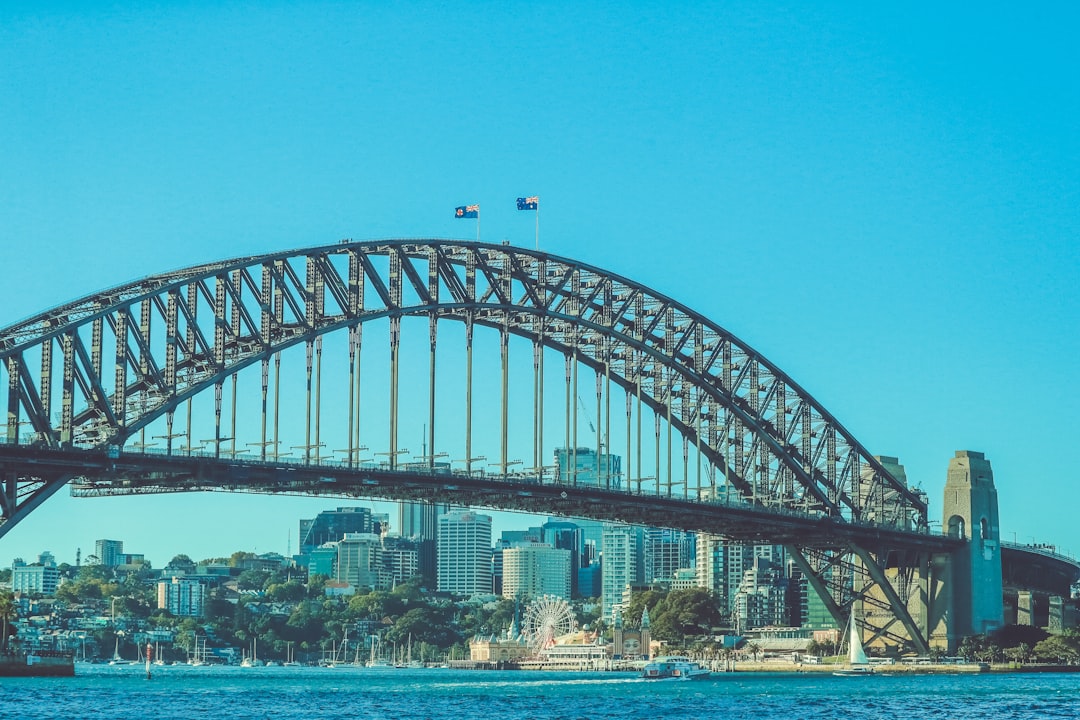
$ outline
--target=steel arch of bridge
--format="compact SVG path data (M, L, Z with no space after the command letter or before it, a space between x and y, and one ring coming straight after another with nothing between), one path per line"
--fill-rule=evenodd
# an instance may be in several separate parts
M584 263L518 247L443 240L340 242L342 243L207 264L147 278L88 296L0 331L0 359L7 374L7 443L76 450L121 446L138 431L164 415L171 447L174 415L184 402L207 390L216 394L215 451L222 449L221 402L225 381L247 366L262 362L263 394L262 460L279 439L267 441L266 400L270 361L285 348L306 344L309 388L313 356L318 361L323 334L349 332L350 373L355 369L366 321L389 320L392 372L396 373L402 317L429 318L433 380L438 321L463 322L471 368L473 327L492 327L500 333L503 370L501 474L507 475L506 366L511 334L533 342L533 362L541 394L545 347L565 356L567 386L581 364L596 371L597 399L614 384L626 392L628 433L632 400L649 408L702 454L746 504L841 524L868 524L914 536L927 533L926 500L895 479L827 410L780 369L719 325L648 287ZM848 546L796 552L797 560L817 589L844 604L829 607L839 616L860 593L857 584L877 585L886 596L895 594L883 577L890 548ZM1 508L7 525L25 515L69 478L7 471ZM903 598L885 597L894 619L870 630L886 636L897 617L918 647L925 644ZM397 376L392 374L388 453L392 470L397 449ZM534 417L533 464L540 469L543 438L542 411L538 422ZM360 442L354 427L350 384L349 465ZM657 479L656 494L672 498L671 473L664 488ZM471 430L466 430L466 459L471 461ZM688 503L713 498L689 497L688 482L682 492ZM838 560L855 552L855 562Z

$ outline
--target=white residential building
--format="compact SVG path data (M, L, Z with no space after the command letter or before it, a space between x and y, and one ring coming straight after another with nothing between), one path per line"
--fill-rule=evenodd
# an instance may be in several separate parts
M605 523L603 527L602 540L602 617L609 622L613 616L613 609L621 604L624 591L628 586L638 585L643 582L644 569L643 556L643 528L623 524Z
M206 596L206 585L200 581L192 578L180 576L175 576L170 579L163 579L158 582L158 608L167 610L171 614L177 616L202 617L204 613Z
M59 583L59 571L51 554L46 551L39 556L38 562L28 565L20 558L13 560L11 582L13 591L31 594L54 595Z

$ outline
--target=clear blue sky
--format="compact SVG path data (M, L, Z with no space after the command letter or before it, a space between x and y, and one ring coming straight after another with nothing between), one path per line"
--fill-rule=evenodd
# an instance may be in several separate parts
M984 450L995 469L1004 539L1048 541L1080 554L1076 517L1080 334L1080 68L1077 10L1069 4L983 4L962 9L937 4L609 3L122 3L9 2L0 6L0 239L4 280L0 327L104 287L169 269L228 257L358 238L475 236L474 224L451 217L456 204L481 203L484 239L532 246L534 225L512 205L518 194L541 196L542 248L609 269L674 296L734 332L793 376L875 453L899 456L911 481L927 489L937 518L947 462L956 449ZM263 499L219 494L77 501L60 494L0 540L0 565L49 549L65 562L107 536L163 565L177 551L204 558L243 549L284 551L298 520L338 501Z

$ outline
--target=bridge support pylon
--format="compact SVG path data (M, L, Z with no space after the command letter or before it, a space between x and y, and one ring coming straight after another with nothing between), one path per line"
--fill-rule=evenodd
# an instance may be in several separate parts
M960 450L950 461L944 493L943 512L943 527L950 536L968 541L964 545L950 554L936 556L934 560L935 584L931 609L931 636L936 646L945 646L952 653L965 636L989 633L1001 627L1004 621L1002 569L997 495L990 463L981 452Z

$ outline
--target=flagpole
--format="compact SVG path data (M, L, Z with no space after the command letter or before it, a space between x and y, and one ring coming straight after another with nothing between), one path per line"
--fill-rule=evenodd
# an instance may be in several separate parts
M538 252L539 248L539 200L537 203L535 218L535 248Z
M478 206L477 211L477 242L480 243L480 210Z

